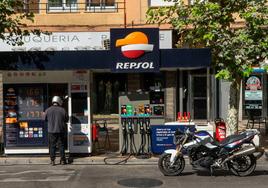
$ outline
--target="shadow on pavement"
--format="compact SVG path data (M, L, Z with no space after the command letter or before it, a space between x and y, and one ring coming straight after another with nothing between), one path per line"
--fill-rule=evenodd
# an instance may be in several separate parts
M193 172L183 172L179 175L182 176L187 176L195 174L194 170Z
M234 176L234 177L236 176L229 171L227 170L223 171L225 170L216 170L218 171L214 171L212 175L213 177L226 176ZM256 170L250 175L248 176L255 176L268 175L268 170ZM209 171L196 171L196 174L199 176L211 176L211 175Z

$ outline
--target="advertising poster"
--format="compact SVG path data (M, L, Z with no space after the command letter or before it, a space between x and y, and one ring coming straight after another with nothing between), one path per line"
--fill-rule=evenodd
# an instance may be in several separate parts
M195 126L196 125L153 125L152 127L151 125L152 135L152 152L156 154L161 154L167 149L175 149L176 146L175 145L173 142L174 133L175 133L177 129L179 129L184 132L186 129L190 128L190 130L194 130Z
M261 79L259 77L255 76L251 76L246 80L245 89L245 100L262 100L262 86Z
M263 91L261 75L252 75L245 80L245 91L244 95L245 99L245 108L248 109L262 109Z

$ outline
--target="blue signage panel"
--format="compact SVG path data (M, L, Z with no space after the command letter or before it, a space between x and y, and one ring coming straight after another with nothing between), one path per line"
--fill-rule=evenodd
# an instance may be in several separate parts
M165 150L170 149L175 149L176 147L173 141L174 134L178 128L179 129L183 132L187 129L190 128L190 130L194 130L195 126L193 125L153 125L151 126L152 140L152 152L156 154L162 154Z
M111 29L111 51L112 55L111 70L114 72L159 72L159 28L136 28L134 29Z
M47 100L45 100L46 88L44 84L19 85L13 84L4 85L4 129L5 147L11 147L48 146L47 130L47 126L43 119L43 113L46 107Z

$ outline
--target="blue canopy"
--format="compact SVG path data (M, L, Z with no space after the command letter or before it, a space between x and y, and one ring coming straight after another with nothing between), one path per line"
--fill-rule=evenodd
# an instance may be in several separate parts
M0 52L0 69L3 70L63 70L88 69L111 69L112 52L107 50L103 50L101 51L42 51L12 52ZM160 49L160 69L169 69L204 68L210 66L211 62L211 54L210 49L205 48L203 49Z

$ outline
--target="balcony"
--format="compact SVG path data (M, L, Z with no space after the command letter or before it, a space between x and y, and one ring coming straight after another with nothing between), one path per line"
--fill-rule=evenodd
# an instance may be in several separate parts
M18 12L32 12L36 14L44 13L48 14L53 13L116 13L124 9L124 4L123 2L105 3L88 3L90 2L84 3L54 3L51 2L47 3L25 3L23 8L19 9L18 8Z

